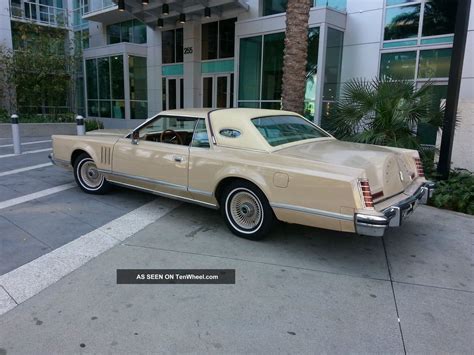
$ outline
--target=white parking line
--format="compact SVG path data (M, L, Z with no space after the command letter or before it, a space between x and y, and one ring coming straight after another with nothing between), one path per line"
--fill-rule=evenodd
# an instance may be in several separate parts
M40 149L28 151L23 152L21 155L12 154L0 155L0 159L2 158L15 157L20 156L26 154L30 154L42 152L50 151L53 149L51 148L47 148L45 149Z
M29 142L21 143L21 145L27 145L38 144L52 142L52 140L42 140L40 141L33 141ZM8 144L4 145L0 145L0 148L9 147L13 147L13 144Z
M40 164L12 170L7 171L3 172L0 172L0 177L14 174L27 171L41 168L46 167L53 165L52 163L43 163L45 164Z
M51 188L19 197L4 201L0 202L0 210L20 204L26 202L43 197L59 192L72 188L77 185L74 183L68 183Z
M105 225L82 236L18 268L0 276L0 315L14 308L19 304L32 297L86 263L130 237L180 205L177 201L160 198L142 206L110 222ZM2 287L5 291L2 295Z

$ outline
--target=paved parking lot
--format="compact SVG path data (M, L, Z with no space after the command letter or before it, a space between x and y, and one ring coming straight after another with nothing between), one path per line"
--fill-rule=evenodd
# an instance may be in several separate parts
M0 354L33 353L305 353L472 353L474 328L473 315L473 258L474 218L421 206L404 227L389 232L383 239L363 237L281 223L265 241L253 242L237 238L228 232L218 212L117 188L111 194L97 197L83 194L76 186L43 196L42 192L72 183L72 175L51 165L1 176L5 172L48 163L47 151L14 157L1 157L10 153L9 147L0 147L0 305L11 304L11 310L0 316ZM228 268L236 270L236 285L116 285L116 268ZM3 208L16 198L40 192L38 198ZM48 149L50 142L26 145L27 150ZM39 278L49 278L54 281L37 285ZM35 271L45 267L50 271L47 276ZM86 245L89 251L74 252ZM28 275L29 279L18 279L19 275Z

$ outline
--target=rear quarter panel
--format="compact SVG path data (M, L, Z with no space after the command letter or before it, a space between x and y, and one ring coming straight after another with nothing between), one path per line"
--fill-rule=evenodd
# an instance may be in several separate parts
M218 147L214 146L213 149L197 149L191 148L189 168L189 186L192 191L200 191L192 194L194 198L211 203L218 203L215 193L219 183L227 178L241 178L252 182L260 188L266 196L271 204L286 205L314 209L353 216L355 210L360 208L360 197L357 185L357 178L364 172L359 169L343 168L323 163L317 163L294 158L284 157L267 152ZM287 222L337 230L354 231L353 221L346 222L335 218L322 217L285 208L272 207L278 219Z

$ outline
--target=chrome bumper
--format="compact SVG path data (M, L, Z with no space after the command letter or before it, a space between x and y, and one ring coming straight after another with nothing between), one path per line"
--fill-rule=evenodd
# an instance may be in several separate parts
M356 232L361 235L372 236L376 236L380 237L384 235L386 229L390 227L397 227L401 225L403 221L411 215L419 204L426 204L428 200L432 195L436 185L432 182L424 182L413 195L403 200L396 204L382 210L383 216L379 216L357 213L354 220Z

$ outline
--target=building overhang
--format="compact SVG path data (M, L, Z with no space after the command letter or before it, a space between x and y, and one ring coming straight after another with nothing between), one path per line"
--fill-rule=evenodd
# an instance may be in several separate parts
M131 16L128 18L136 18L140 20L148 26L152 28L156 28L158 19L162 19L165 26L175 25L179 21L180 15L184 14L186 17L186 21L194 20L205 17L205 8L209 8L212 15L221 15L225 12L234 11L240 11L244 12L249 10L249 6L245 0L163 0L149 1L149 4L144 5L141 0L124 0L125 6L125 11L119 11L117 5L114 7L114 12L124 15ZM110 9L105 18L100 20L100 14L96 15L96 19L90 17L86 19L95 21L112 23L109 18L110 14ZM163 4L167 4L169 10L167 14L163 14ZM112 0L117 4L119 0ZM116 22L122 21L119 18Z

